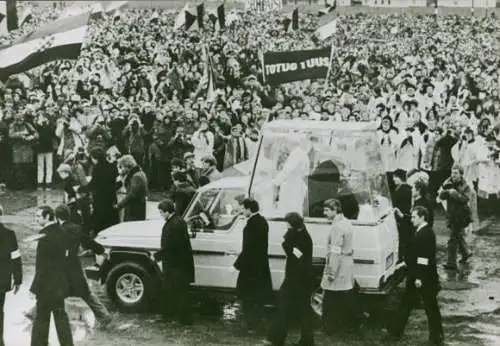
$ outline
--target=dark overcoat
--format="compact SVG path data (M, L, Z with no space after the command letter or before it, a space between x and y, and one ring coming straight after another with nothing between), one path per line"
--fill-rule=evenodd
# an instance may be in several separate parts
M43 299L44 301L57 303L70 296L70 288L69 279L67 273L67 257L69 254L69 243L68 238L61 228L57 223L52 223L40 231L41 238L38 241L36 256L36 262L35 275L30 290L38 299Z
M61 228L66 235L69 243L69 252L67 260L67 273L70 284L70 296L75 297L86 297L90 295L90 290L85 276L83 270L79 255L80 245L85 248L90 249L95 253L100 254L104 253L104 248L99 244L94 241L87 235L83 233L81 227L78 225L70 222L66 222L61 225Z
M106 228L119 223L119 215L117 210L112 207L117 203L117 195L115 186L118 173L116 166L107 162L98 162L94 168L92 174L92 179L87 187L92 194L93 208L92 222L93 221L94 230L98 232Z
M272 291L272 285L268 253L268 237L269 229L267 221L264 217L257 213L251 216L243 230L243 235L242 250L233 266L239 271L237 282L237 289L240 299L244 300L249 299L264 302L268 299Z
M10 291L12 287L12 283L19 286L22 282L22 269L21 254L20 254L15 233L11 230L7 229L4 225L0 223L0 294Z
M440 287L436 261L436 237L434 232L430 226L426 225L415 233L409 243L407 255L405 259L408 269L408 282L414 284L415 280L418 279L422 281L422 289L433 293L437 293Z
M124 182L126 190L126 195L118 204L118 208L124 208L124 217L123 221L141 221L146 219L146 200L148 191L147 188L147 178L144 172L138 167L134 167L127 175Z
M193 254L186 222L179 215L175 214L166 221L162 229L161 244L161 250L155 254L156 259L162 262L163 271L166 280L174 280L178 279L183 282L187 283L191 283L195 281L195 274Z
M314 288L314 275L312 263L313 242L308 232L305 228L301 230L293 229L289 229L285 235L282 246L287 257L285 269L285 277L280 289L280 293L289 299L289 303L293 303L297 299L309 298Z

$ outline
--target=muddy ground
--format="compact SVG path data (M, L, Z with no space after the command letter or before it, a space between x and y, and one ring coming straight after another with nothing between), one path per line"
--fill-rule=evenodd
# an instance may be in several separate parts
M500 223L496 219L492 224L479 232L468 235L468 240L475 254L468 265L462 266L455 274L439 268L443 289L439 296L442 313L447 345L500 345L500 263L498 259L500 243ZM255 334L244 333L239 327L238 305L233 302L226 302L222 313L201 308L197 309L195 326L183 327L174 324L166 325L155 322L159 316L154 313L138 315L117 313L107 298L103 287L97 284L92 284L92 288L96 291L110 309L115 312L116 320L111 329L106 331L86 328L81 322L73 321L80 345L146 345L150 346L163 345L259 345L265 337L265 324L261 331ZM34 193L9 193L0 196L0 204L4 205L8 214L4 220L5 224L16 231L23 255L25 282L22 291L16 296L7 296L11 301L6 308L7 346L21 346L29 344L29 321L21 321L22 311L32 304L28 292L34 267L34 248L21 241L35 232L33 225L35 206L43 203L54 204L59 203L61 196L57 193ZM397 306L398 296L394 295L385 303L377 307L374 316L358 335L341 338L327 338L320 330L316 331L317 345L387 345L381 330L383 317L390 313ZM404 339L395 345L424 345L427 340L427 328L424 310L416 310L411 317ZM438 256L440 265L444 263L447 234L443 216L438 213L436 231L438 238L439 252ZM289 338L290 342L296 338L297 333L295 330ZM272 319L272 310L265 318ZM90 263L91 259L87 258L84 262Z

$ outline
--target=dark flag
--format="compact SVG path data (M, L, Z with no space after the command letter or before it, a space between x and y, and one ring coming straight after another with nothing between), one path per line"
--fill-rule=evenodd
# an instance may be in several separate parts
M289 32L291 28L291 30L295 31L299 29L299 15L298 8L297 8L290 14L292 15L284 19L283 24L284 22L285 32Z
M204 3L203 3L197 6L197 20L199 29L203 29L204 27L204 13L205 15ZM186 22L187 24L187 19Z
M18 20L17 7L16 0L6 0L6 7L7 27L8 31L10 31L18 29Z
M217 11L217 16L219 24L220 29L224 29L225 27L225 8L223 3L222 5L218 6Z
M197 16L190 13L191 12L185 11L185 30L189 30L196 21L197 20Z

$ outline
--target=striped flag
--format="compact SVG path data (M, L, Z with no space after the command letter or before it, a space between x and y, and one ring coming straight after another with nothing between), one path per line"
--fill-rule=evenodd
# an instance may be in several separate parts
M299 13L298 8L295 8L292 13L285 18L283 22L285 28L285 32L288 32L292 30L295 31L299 29Z
M0 79L5 80L8 76L26 71L51 61L62 59L77 59L80 54L81 47L86 36L89 14L82 14L81 16L60 19L47 25L43 26L36 31L15 43L0 50Z
M34 17L33 18L32 8L30 7L26 7L22 12L20 16L19 17L19 27L22 27L24 23L25 23L33 19Z
M199 85L197 94L201 96L205 92L205 97L207 101L211 102L215 101L216 97L215 84L215 76L211 59L209 53L208 47L204 46L203 52L204 60L204 72Z
M105 9L106 13L113 18L113 20L119 19L123 10L124 9L128 7L128 1L111 1Z
M320 17L322 17L319 23L318 28L315 33L317 37L321 40L325 40L333 35L337 32L337 15L335 11L336 7L336 0L333 5L329 6L326 10L326 12L320 12Z
M189 30L194 23L195 23L197 19L196 15L192 14L189 8L189 4L186 3L184 7L180 12L176 18L175 24L174 25L174 29L176 30L182 27L186 30Z
M112 1L107 5L105 9L106 13L111 14L112 14L116 11L118 11L126 7L128 7L128 1Z

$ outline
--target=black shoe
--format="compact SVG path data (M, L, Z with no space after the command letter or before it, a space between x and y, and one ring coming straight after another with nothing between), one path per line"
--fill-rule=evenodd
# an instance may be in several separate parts
M398 335L392 332L387 329L382 329L383 336L383 340L385 341L394 342L400 341L402 339L402 335Z
M159 317L156 320L157 323L171 323L175 321L176 320L175 317L174 317L167 315L163 315Z
M462 257L460 261L458 262L461 264L466 264L468 260L472 257L472 253L467 254L466 256Z
M456 265L446 264L442 267L444 267L444 269L449 270L457 270L457 266Z
M109 328L114 320L113 316L109 316L100 321L99 322L99 329L101 330L105 330Z

